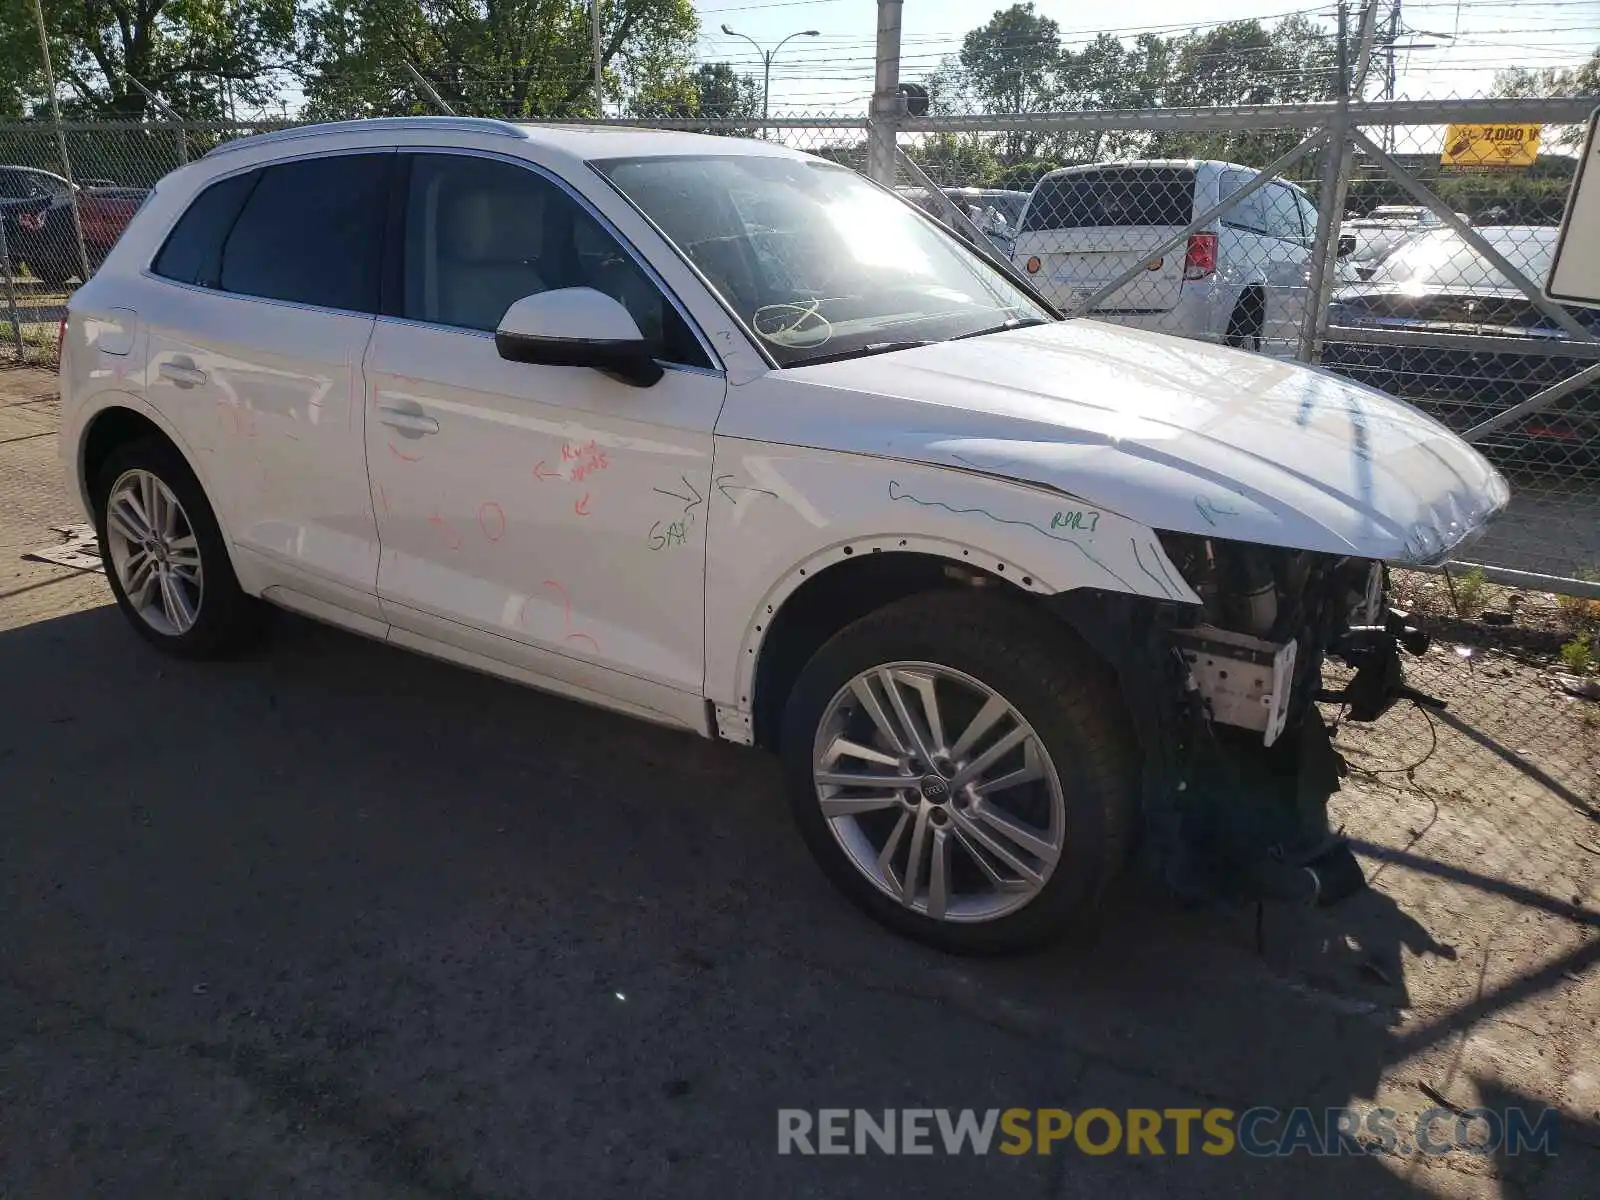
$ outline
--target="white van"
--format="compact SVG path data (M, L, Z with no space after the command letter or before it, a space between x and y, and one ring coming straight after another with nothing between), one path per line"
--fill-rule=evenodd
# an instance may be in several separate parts
M1154 256L1161 243L1256 176L1256 170L1237 164L1202 160L1147 160L1068 167L1048 173L1036 184L1022 217L1013 257L1042 293L1062 307L1071 307L1146 258L1147 271L1091 307L1088 316L1248 348L1282 353L1293 350L1304 309L1317 213L1315 203L1295 184L1276 179L1188 238L1186 246Z

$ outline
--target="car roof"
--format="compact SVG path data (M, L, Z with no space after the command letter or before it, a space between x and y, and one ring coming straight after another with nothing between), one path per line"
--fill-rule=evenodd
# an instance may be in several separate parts
M207 159L249 151L263 160L311 151L321 146L331 149L384 144L437 147L482 145L485 140L503 141L508 151L514 152L514 142L578 162L615 158L666 156L741 156L809 159L813 157L769 141L631 126L511 122L487 118L437 116L385 118L303 125L234 139L208 152Z
M1101 162L1058 168L1046 174L1043 179L1098 170L1115 169L1135 169L1156 168L1189 169L1212 168L1256 172L1255 168L1220 160L1178 159L1152 159L1148 160L1121 160Z

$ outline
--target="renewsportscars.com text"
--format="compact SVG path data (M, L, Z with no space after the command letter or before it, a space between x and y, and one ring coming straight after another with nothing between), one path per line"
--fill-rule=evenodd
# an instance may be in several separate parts
M1090 1155L1244 1155L1259 1157L1389 1154L1408 1155L1555 1153L1559 1126L1555 1110L1430 1108L1404 1129L1392 1108L1279 1109L1259 1105L1239 1112L1225 1108L1107 1109L975 1109L778 1109L778 1154L783 1155L955 1155L1080 1153Z

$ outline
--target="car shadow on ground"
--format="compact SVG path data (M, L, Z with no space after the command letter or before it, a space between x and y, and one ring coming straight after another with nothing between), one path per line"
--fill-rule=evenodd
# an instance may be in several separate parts
M1400 1028L1408 999L1402 949L1450 954L1378 890L1326 911L1182 910L1131 880L1116 892L1096 933L1029 959L950 959L887 935L837 898L808 860L785 812L776 766L762 755L604 714L286 617L263 649L239 663L191 664L160 658L108 606L0 633L0 912L0 1061L27 1102L0 1117L0 1192L272 1195L311 1189L346 1195L862 1195L1148 1196L1351 1195L1497 1194L1496 1169L1532 1196L1576 1168L1567 1157L1432 1163L1394 1159L1125 1154L906 1158L777 1156L778 1108L1334 1107L1381 1095L1392 1066L1600 955L1600 940L1467 1010Z

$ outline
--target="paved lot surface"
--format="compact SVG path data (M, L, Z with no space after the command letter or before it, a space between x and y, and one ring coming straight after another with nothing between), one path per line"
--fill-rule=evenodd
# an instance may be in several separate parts
M1328 913L1268 908L1257 937L1254 911L1182 911L1131 886L1112 899L1099 935L1034 958L994 963L947 959L884 935L833 896L789 828L773 766L759 755L660 731L287 618L253 659L215 666L166 662L125 631L101 578L18 559L75 516L57 481L50 379L13 371L0 376L0 1196L998 1196L1009 1197L1460 1196L1564 1200L1600 1194L1600 842L1587 708L1553 698L1533 671L1440 653L1422 665L1431 686L1450 694L1460 729L1409 713L1339 739L1357 766L1335 806L1368 848L1375 889ZM1295 1157L1110 1156L778 1158L778 1107L1132 1107L1387 1104L1407 1119L1435 1103L1429 1090L1454 1104L1560 1106L1564 1123L1557 1157ZM1540 740L1509 747L1493 722L1518 705L1544 705ZM1505 751L1544 763L1538 776L1512 766Z

